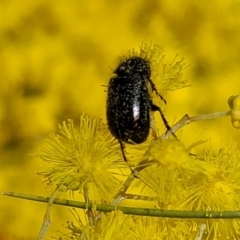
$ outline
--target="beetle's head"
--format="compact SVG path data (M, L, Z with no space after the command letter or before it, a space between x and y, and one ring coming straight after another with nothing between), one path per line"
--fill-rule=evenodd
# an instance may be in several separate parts
M113 72L120 76L125 76L131 74L137 73L149 79L151 74L150 66L149 61L146 60L140 57L131 57L127 59L120 63L116 70Z

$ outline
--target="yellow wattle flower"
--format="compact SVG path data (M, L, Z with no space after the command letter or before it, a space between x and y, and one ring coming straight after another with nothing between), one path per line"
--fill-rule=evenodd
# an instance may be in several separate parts
M80 118L80 124L79 129L75 129L72 120L59 125L59 135L52 134L48 140L47 143L36 155L44 161L47 165L39 174L44 176L45 180L51 185L52 184L61 185L63 191L78 191L85 194L87 192L90 200L100 200L104 199L111 202L117 188L119 189L123 180L124 179L117 175L122 175L121 171L128 167L123 160L120 150L119 144L112 136L108 130L106 125L99 119L94 119L90 117L82 115Z
M232 96L228 99L228 103L231 109L231 119L233 127L237 128L238 130L240 127L240 95L236 95L238 96Z

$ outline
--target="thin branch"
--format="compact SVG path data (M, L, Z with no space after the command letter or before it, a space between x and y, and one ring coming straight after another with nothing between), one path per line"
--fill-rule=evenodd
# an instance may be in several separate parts
M154 202L154 201L156 202L158 200L157 197L153 196L148 196L136 194L125 194L121 197L124 199L140 200L145 201L149 201Z
M96 211L107 212L117 211L117 210L121 211L125 214L141 216L161 217L168 218L188 218L211 219L233 219L240 218L240 211L215 211L217 212L211 211L190 211L170 210L166 210L147 208L139 208L127 207L112 205L97 204L97 205L90 203L87 204L84 202L62 199L55 198L51 204L54 204L84 209L95 209ZM20 198L33 201L43 202L47 203L51 199L48 197L38 196L26 194L10 192L4 192L1 194L13 197Z
M51 222L50 218L51 212L51 208L57 193L59 189L59 187L57 187L51 195L47 202L48 202L46 212L43 218L43 222L37 238L37 240L44 240L45 238L46 233L48 229L50 226Z
M122 199L122 197L123 197L130 186L133 180L135 179L134 174L130 174L132 175L129 175L127 179L124 183L122 188L119 191L114 197L115 201L114 204L115 204L119 203Z
M180 129L189 124L196 121L208 120L221 117L228 116L232 113L229 111L221 111L223 112L218 112L206 114L201 114L203 115L189 117L189 115L187 114L182 117L178 122L171 127L171 131L166 131L168 132L164 134L160 137L166 139L167 138L172 135L172 132L176 132Z

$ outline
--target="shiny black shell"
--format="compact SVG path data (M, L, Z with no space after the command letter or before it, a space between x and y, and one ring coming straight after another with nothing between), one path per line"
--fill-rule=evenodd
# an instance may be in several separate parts
M139 57L132 57L125 60L118 66L114 72L117 75L111 78L108 86L107 105L107 119L109 130L114 137L120 141L139 144L145 141L149 135L150 125L150 110L157 110L153 104L150 95L148 91L147 84L150 80L151 72L149 62ZM154 86L152 81L150 85Z

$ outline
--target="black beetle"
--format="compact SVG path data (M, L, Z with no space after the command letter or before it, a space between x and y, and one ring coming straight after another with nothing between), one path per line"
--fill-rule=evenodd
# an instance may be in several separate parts
M150 127L150 111L159 111L162 119L168 131L171 129L160 108L153 104L149 91L148 85L150 85L151 89L159 95L161 99L165 101L161 95L157 91L154 84L151 79L151 70L149 61L137 56L133 56L122 61L114 72L115 76L111 78L108 86L107 103L107 111L106 111L108 126L111 133L120 143L124 159L127 163L127 160L124 154L123 146L123 142L134 144L139 144L145 141L149 135Z

